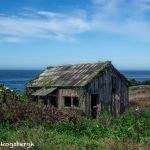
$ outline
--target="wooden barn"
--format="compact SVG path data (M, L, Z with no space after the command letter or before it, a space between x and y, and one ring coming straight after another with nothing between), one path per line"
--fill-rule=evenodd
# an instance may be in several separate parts
M111 112L115 116L120 114L124 111L128 104L128 91L129 83L127 79L112 65L110 61L105 61L107 62L102 62L82 64L68 65L52 67L49 67L43 71L40 75L28 83L26 87L28 92L31 92L34 99L39 105L43 104L47 106L52 106L56 107L60 109L65 107L81 109L85 112L86 115L95 117L98 112L105 109Z

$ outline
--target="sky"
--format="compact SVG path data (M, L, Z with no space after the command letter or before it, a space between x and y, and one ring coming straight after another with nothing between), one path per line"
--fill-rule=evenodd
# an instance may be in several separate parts
M43 69L48 66L70 64L84 63L102 61L112 61L112 64L117 68L121 70L150 70L150 0L0 0L0 69Z

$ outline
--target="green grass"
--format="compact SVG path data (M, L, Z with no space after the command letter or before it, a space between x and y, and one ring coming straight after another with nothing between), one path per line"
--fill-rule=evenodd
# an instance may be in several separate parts
M118 138L118 139L114 137L104 138L100 137L100 136L96 138L91 138L88 136L87 135L83 136L75 136L65 133L60 132L60 133L54 130L48 130L44 127L42 126L38 126L38 127L31 129L25 128L25 127L17 129L16 131L14 130L10 130L6 132L5 136L9 136L7 137L7 141L12 141L29 142L31 141L36 145L31 149L36 150L74 150L78 149L82 150L86 149L90 150L105 149L126 149L127 146L131 148L138 149L139 147L139 149L143 147L144 149L149 147L149 145L147 144L142 143L142 141L137 142L137 141L131 138L122 139L124 138Z
M15 92L8 91L6 90L4 96L3 94L3 99L0 99L0 142L17 142L15 141L23 142L28 142L32 141L35 146L30 149L37 150L129 150L150 150L150 110L136 111L132 109L128 110L120 116L115 118L105 111L100 113L95 120L85 117L81 117L82 112L72 109L66 109L60 110L52 108L46 109L36 106L34 102L32 103L31 101L25 100L25 97ZM10 149L7 147L0 147L0 150ZM137 88L131 88L131 91L134 92L138 90ZM20 146L17 150L21 150Z
M76 123L64 121L58 124L54 124L42 123L37 125L32 128L29 128L28 125L30 123L29 120L25 120L21 123L19 125L6 123L0 125L0 141L8 141L13 142L17 141L22 142L29 142L31 141L36 145L31 149L36 150L99 150L108 149L117 150L115 149L122 150L131 149L148 150L150 146L150 111L146 110L141 112L137 112L133 110L129 110L119 117L115 118L106 112L100 113L96 120L91 120L93 119L83 117Z
M129 92L137 92L139 89L140 88L134 87L130 87L129 90Z

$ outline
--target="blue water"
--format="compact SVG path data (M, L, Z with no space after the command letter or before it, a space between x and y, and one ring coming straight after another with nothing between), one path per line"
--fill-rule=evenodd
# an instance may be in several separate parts
M0 83L2 83L6 85L4 86L11 88L11 89L15 89L19 92L23 92L24 90L24 86L27 82L28 84L28 81L32 79L42 71L40 70L0 70Z
M150 80L150 71L120 71L121 73L125 75L128 79L136 79L138 81Z
M6 85L8 87L12 89L16 89L19 92L23 92L25 84L29 82L28 81L32 79L42 71L40 70L0 70L0 83L2 83ZM128 79L135 79L139 81L150 80L150 71L121 71L121 73L125 75Z

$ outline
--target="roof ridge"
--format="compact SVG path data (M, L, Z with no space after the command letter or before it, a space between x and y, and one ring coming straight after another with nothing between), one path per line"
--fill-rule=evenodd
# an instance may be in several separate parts
M105 64L106 63L111 64L111 61L96 61L98 62L89 63L91 62L87 63L83 63L71 64L67 64L55 66L49 66L45 69L57 68L58 67L62 67L67 66L65 67L70 66L74 66L81 65L94 64L100 64L104 63Z

